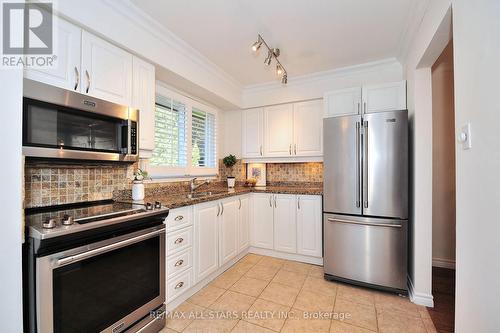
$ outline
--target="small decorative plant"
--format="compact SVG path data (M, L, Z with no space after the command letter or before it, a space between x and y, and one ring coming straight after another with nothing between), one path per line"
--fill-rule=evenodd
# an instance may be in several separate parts
M148 172L144 170L140 169L137 169L133 174L134 178L133 179L134 182L141 182L145 179L148 178Z
M231 154L223 158L223 162L226 167L230 168L236 164L237 162L236 156Z

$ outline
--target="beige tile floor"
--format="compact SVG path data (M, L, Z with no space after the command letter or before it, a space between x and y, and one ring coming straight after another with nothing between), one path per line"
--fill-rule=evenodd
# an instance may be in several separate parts
M413 304L408 299L390 294L369 290L323 280L323 267L252 254L248 254L238 262L172 312L167 320L166 328L160 333L191 332L201 333L224 332L254 332L258 333L287 332L339 333L350 332L410 332L420 333L435 332L434 326L425 307Z

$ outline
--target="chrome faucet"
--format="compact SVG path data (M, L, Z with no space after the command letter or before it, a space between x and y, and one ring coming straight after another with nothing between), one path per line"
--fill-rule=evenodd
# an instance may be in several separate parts
M193 192L200 187L206 184L210 184L210 179L208 179L201 183L196 185L195 182L195 181L197 178L196 177L190 180L190 190L191 194Z

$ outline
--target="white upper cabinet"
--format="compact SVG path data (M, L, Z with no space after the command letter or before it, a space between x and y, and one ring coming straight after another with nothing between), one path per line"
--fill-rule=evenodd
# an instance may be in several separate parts
M399 82L375 85L363 86L362 94L363 104L363 113L371 113L389 111L403 110L407 108L406 103L406 81Z
M195 281L198 282L217 270L218 268L218 259L219 255L218 236L219 232L218 227L218 217L220 213L219 201L198 204L194 208L194 223L195 243L194 247Z
M355 87L351 88L344 89L328 92L324 94L324 113L325 117L330 117L348 115L353 115L360 114L361 110L361 87Z
M248 195L239 197L239 209L238 232L238 247L240 252L248 248L250 244L250 231L249 214L250 214L249 210L250 204L249 206L250 201Z
M356 87L328 92L324 96L324 117L333 117L347 115L355 115L359 114L399 110L403 110L407 108L406 103L406 81L398 81L400 82L387 83L375 85L369 85L361 87Z
M264 142L263 138L264 126L264 112L262 108L258 108L254 109L250 109L242 111L242 151L243 157L252 158L259 157L263 157L263 146Z
M297 248L296 245L297 238L296 231L296 218L295 195L279 194L275 194L274 199L274 250L291 253L296 253Z
M293 152L293 104L284 104L264 108L264 155L267 157L278 157L291 156Z
M252 208L251 215L252 213L251 232L251 245L256 247L270 249L274 249L274 240L273 233L274 235L273 216L273 194L252 194Z
M317 257L322 257L322 196L307 196L299 195L297 198L297 253L299 254Z
M92 96L124 105L132 105L132 55L129 53L83 30L82 37L82 41L81 92Z
M50 69L26 69L24 75L26 78L42 82L51 85L70 90L80 91L80 80L81 72L80 68L81 46L81 40L82 30L78 27L60 18L56 18L57 24L54 25L57 30L57 40L55 40L55 49L54 53L57 57L55 61L55 67Z
M294 144L293 155L298 156L322 156L323 152L322 123L323 104L321 100L316 100L298 103L295 103L293 107L293 122Z
M239 208L240 203L238 199L232 198L220 201L221 207L219 229L219 242L220 252L219 265L222 266L238 254L238 230Z
M139 58L134 56L133 59L133 94L132 107L139 109L140 124L139 133L139 147L141 151L141 157L150 157L154 148L155 103L155 67Z

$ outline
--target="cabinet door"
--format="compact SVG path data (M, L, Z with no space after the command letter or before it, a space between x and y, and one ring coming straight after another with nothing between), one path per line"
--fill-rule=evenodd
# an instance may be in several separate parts
M248 195L239 197L239 207L238 240L238 246L239 252L244 251L250 244L250 239L249 235L250 231L249 224L249 200L250 200Z
M317 257L322 257L322 217L321 196L297 196L297 253L299 254Z
M244 110L242 116L242 152L243 156L248 158L253 157L263 157L263 124L264 122L263 109L261 108L254 109Z
M194 222L195 238L193 246L194 250L195 276L195 281L197 282L203 279L218 269L218 214L220 211L219 202L209 202L194 206Z
M324 98L324 117L331 117L347 115L356 115L361 113L361 87L354 87L345 89L333 91L325 93Z
M296 195L276 194L274 197L274 249L278 251L293 253L296 253L297 248L296 243L297 243L296 232L296 209L295 205L296 199Z
M295 103L293 107L294 149L293 153L297 156L321 156L323 153L322 135L323 113L323 102L320 100Z
M238 229L239 207L239 200L233 198L220 201L221 207L221 211L219 221L219 248L220 266L222 266L238 254Z
M264 147L265 145L264 154L267 157L287 157L292 155L293 137L293 104L286 104L274 106L264 108Z
M154 116L155 110L155 70L154 66L137 57L133 57L133 107L139 109L140 122L139 137L139 147L141 151L141 157L150 157L151 153L154 148L154 130L155 120Z
M251 245L256 247L269 249L273 249L274 245L274 240L273 235L274 231L273 220L273 194L266 194L253 194L252 199L251 241Z
M131 105L132 99L132 55L125 51L83 30L82 37L82 55L81 92L99 98L124 105Z
M406 81L399 82L389 83L377 85L364 86L362 94L363 98L363 113L369 113L404 110L407 108L406 103Z
M54 63L55 67L50 69L37 69L31 68L25 70L24 75L26 78L42 82L51 85L70 90L80 91L80 76L81 38L82 30L78 27L62 19L54 17L57 23L53 26L57 29L57 38L54 42L55 49L54 53L57 57Z

